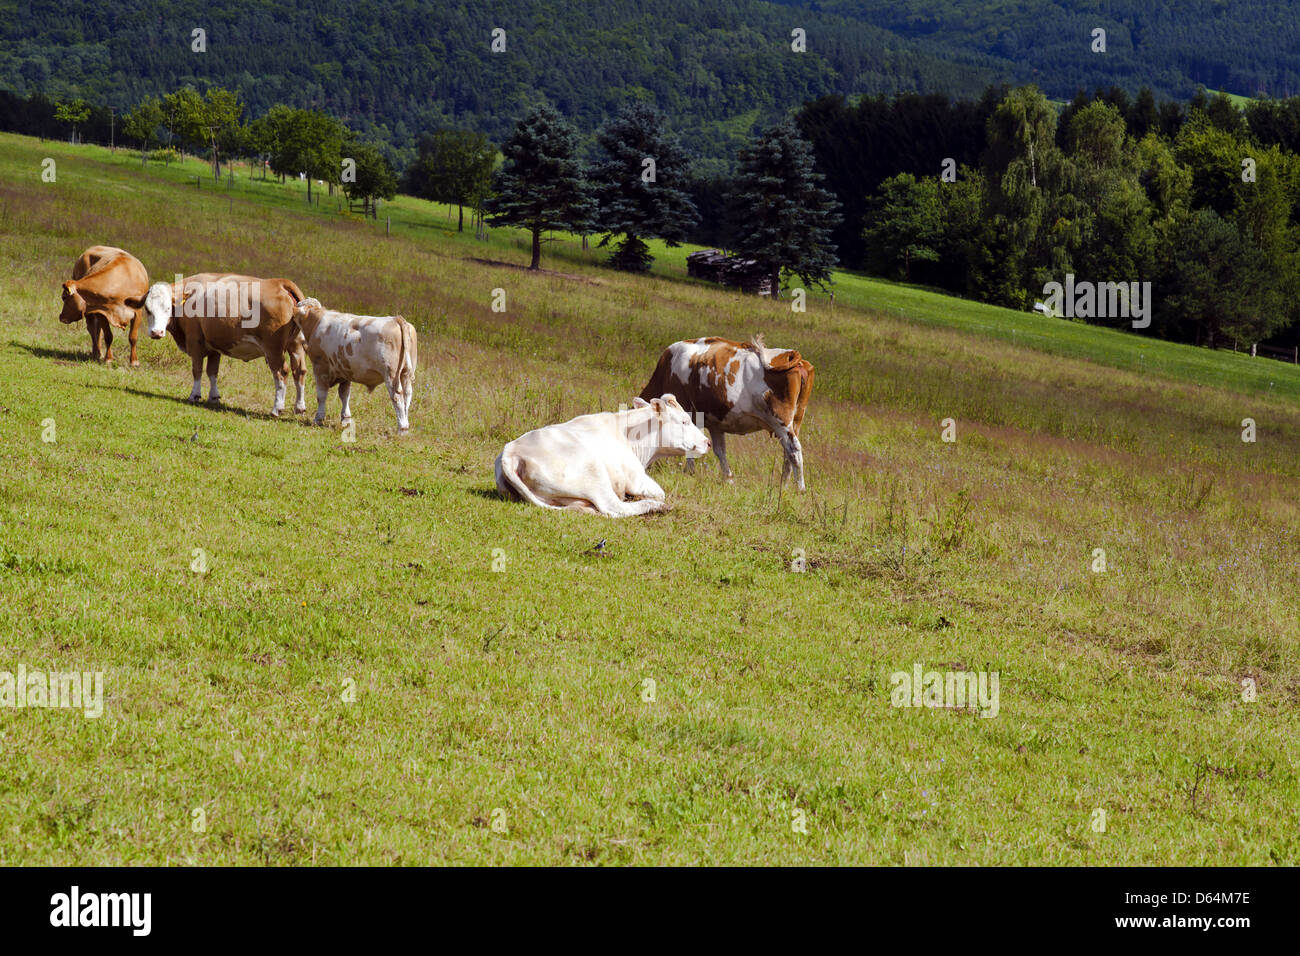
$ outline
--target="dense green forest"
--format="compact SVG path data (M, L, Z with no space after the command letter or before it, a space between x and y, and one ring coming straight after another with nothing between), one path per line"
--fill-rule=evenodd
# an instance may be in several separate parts
M442 126L461 126L502 142L515 118L547 101L584 131L594 130L624 102L643 99L666 113L705 172L728 168L750 131L805 101L830 93L875 95L912 91L976 97L991 83L1036 83L1051 99L1066 100L1081 88L1117 85L1133 93L1145 85L1161 97L1186 100L1199 85L1238 93L1286 96L1300 91L1300 48L1294 11L1277 0L1195 0L1179 3L1108 0L957 3L953 0L822 0L783 3L754 0L663 0L653 5L616 0L598 4L504 0L428 2L373 0L117 0L110 4L79 0L0 0L0 88L24 95L39 91L57 100L79 97L118 110L181 86L215 84L237 91L254 116L277 104L323 110L390 147L390 158L401 168L413 157L420 134ZM1091 52L1091 29L1107 29L1107 53ZM792 52L792 29L806 31L806 53ZM504 30L505 52L492 52L493 29ZM206 52L193 51L195 29L204 29Z
M774 0L782 5L850 18L888 30L913 42L929 54L950 59L964 57L992 58L1008 80L1036 82L1051 97L1066 98L1079 88L1116 85L1133 92L1146 85L1159 95L1188 99L1199 86L1251 96L1261 93L1281 98L1300 94L1300 21L1290 0L1072 0ZM1092 50L1092 31L1099 27L1107 31L1105 55Z
M884 30L836 17L799 12L755 0L664 0L653 5L616 0L595 5L550 1L430 2L403 0L319 0L310 4L288 0L118 0L111 4L74 0L49 5L19 0L0 3L0 87L21 94L40 92L58 100L76 96L118 110L181 86L215 84L237 91L255 116L277 104L325 110L363 133L391 144L399 167L411 160L420 134L449 124L474 129L500 143L518 115L547 101L584 131L593 130L627 100L645 100L671 116L694 155L724 164L735 154L754 124L829 91L877 93L921 89L961 92L981 89L995 77L994 64L956 63L926 54ZM795 25L809 31L808 52L795 55L790 46ZM192 52L194 29L204 29L206 52ZM505 52L493 53L493 29L504 30Z

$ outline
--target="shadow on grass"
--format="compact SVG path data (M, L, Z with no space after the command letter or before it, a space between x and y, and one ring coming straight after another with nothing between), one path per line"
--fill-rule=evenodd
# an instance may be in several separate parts
M82 362L93 363L93 359L88 349L84 351L69 349L50 348L41 346L34 346L11 339L10 345L23 350L38 358L74 362Z
M507 497L494 487L488 488L475 487L466 490L470 494L487 500L499 502L518 503L518 499L512 499Z
M301 415L285 414L277 418L267 413L247 410L221 402L213 404L206 401L197 403L192 402L186 397L156 393L136 388L105 384L90 384L86 387L123 392L134 395L168 402L188 407L202 408L215 412L225 413L253 420L296 422L304 427L309 427L312 423Z

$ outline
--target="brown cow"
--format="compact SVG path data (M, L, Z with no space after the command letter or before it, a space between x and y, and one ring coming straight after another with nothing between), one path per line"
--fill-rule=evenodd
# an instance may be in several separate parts
M192 358L193 386L189 401L201 401L201 376L206 356L210 404L220 402L217 381L221 354L246 361L264 357L275 379L275 395L271 414L278 417L283 412L290 357L297 393L294 412L306 412L304 391L305 359L303 338L292 316L295 305L305 297L294 282L283 278L267 279L234 274L203 273L189 276L172 283L157 282L149 290L146 303L151 338L160 339L170 330L179 348Z
M803 460L799 432L812 388L814 367L796 351L765 348L759 335L746 344L713 337L675 342L662 353L652 377L640 395L647 400L669 392L708 429L724 478L733 477L725 453L725 433L745 434L761 429L769 430L781 443L784 453L783 482L793 469L798 489L804 491ZM693 470L693 461L687 460L687 471Z
M91 339L93 358L97 361L112 361L112 328L127 330L129 325L130 366L138 366L137 343L144 301L149 288L148 276L142 262L118 247L94 246L83 252L74 265L72 279L63 283L61 322L71 324L84 319ZM101 332L105 351L101 354Z

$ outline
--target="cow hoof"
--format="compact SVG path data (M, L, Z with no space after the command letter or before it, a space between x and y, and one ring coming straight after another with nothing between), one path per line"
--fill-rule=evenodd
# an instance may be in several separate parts
M193 405L197 405L201 404L201 397L195 396L192 395L185 400L189 403Z
M294 411L295 414L305 414L307 410L305 405L301 407L295 406Z
M220 398L212 399L214 398L209 398L206 404L211 407L218 407L222 404Z
M281 410L275 409L273 408L270 412L270 416L274 418L279 418L281 414Z
M137 360L130 362L130 366L134 368L138 368L140 366L140 362Z

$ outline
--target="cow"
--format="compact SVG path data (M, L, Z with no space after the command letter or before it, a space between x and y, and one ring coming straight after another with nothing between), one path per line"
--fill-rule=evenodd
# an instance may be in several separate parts
M200 273L172 282L157 282L149 289L145 304L151 338L161 339L170 331L178 347L192 358L193 387L188 401L198 403L201 399L201 377L205 357L209 382L209 404L220 402L217 380L221 355L248 361L264 358L272 372L276 388L271 415L277 417L283 412L289 368L286 351L291 361L296 391L295 413L305 412L304 381L306 365L302 338L293 319L293 309L304 297L296 284L286 278L264 279L236 274Z
M315 419L317 425L323 424L328 391L337 384L342 407L341 421L344 425L352 419L349 402L351 384L355 382L372 390L379 384L385 384L394 407L400 434L409 430L409 415L417 357L417 336L414 327L401 315L381 317L357 315L325 309L317 299L305 298L294 308L294 318L305 340L306 352L311 361L318 403Z
M149 289L148 276L142 262L118 247L94 246L87 249L75 262L71 280L63 282L61 322L69 324L84 320L91 339L93 357L96 361L113 362L112 344L112 329L129 330L130 366L139 366L137 344L145 299ZM105 350L101 354L101 332Z
M635 398L631 409L580 416L569 421L536 429L507 444L495 462L496 487L505 497L544 507L621 517L668 510L663 489L645 472L648 465L658 458L672 456L700 457L708 452L709 441L672 394L650 399Z
M814 367L796 351L765 348L761 336L755 336L745 344L713 336L675 342L664 351L641 397L671 392L678 396L683 407L708 429L723 477L729 480L734 476L725 456L725 434L745 434L764 428L780 441L784 454L783 483L793 470L798 490L805 490L802 449L799 433L813 385ZM693 471L693 461L687 460L687 471Z

